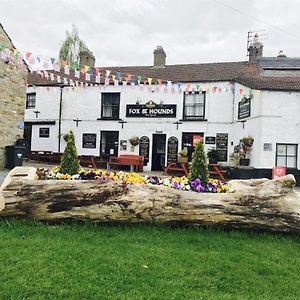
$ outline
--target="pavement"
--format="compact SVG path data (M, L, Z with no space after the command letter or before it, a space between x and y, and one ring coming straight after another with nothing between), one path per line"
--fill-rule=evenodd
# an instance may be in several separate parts
M38 168L48 168L50 169L54 167L54 165L45 164L41 163L33 162L34 161L26 162L24 160L23 165L24 166L32 166ZM147 175L163 177L168 177L171 175L163 175L162 171L147 171L139 173L142 175ZM0 171L0 186L1 186L5 178L9 172L11 170L7 169L5 169ZM300 193L300 187L295 187L295 191Z

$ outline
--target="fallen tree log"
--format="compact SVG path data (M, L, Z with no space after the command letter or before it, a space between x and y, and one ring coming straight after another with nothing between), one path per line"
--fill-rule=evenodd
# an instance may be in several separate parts
M214 225L229 228L245 228L249 229L300 233L300 195L294 191L295 180L291 174L274 180L263 179L243 180L233 180L229 184L236 189L235 193L216 194L212 193L201 193L181 191L162 186L132 184L128 185L120 182L102 180L86 181L76 181L34 180L36 168L16 167L6 178L0 190L0 196L5 203L5 207L0 213L0 217L15 217L55 222L63 220L90 220L100 222L133 222L175 224Z

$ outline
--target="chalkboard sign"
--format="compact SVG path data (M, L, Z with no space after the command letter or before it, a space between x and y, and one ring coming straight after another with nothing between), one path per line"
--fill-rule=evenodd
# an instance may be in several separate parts
M216 142L216 137L212 136L206 136L205 139L205 144L215 144Z
M96 148L96 134L86 133L83 134L82 144L82 148Z
M168 164L169 163L176 163L178 159L178 140L177 138L173 136L168 139L167 157Z
M149 150L150 146L149 139L147 136L142 136L139 141L139 155L145 156L144 157L144 166L146 166L149 161Z
M250 117L251 111L251 100L249 99L243 98L238 104L238 119L243 119L249 117Z
M218 161L227 161L228 151L228 134L226 133L217 133L216 138L216 149L217 149L219 153L219 157Z

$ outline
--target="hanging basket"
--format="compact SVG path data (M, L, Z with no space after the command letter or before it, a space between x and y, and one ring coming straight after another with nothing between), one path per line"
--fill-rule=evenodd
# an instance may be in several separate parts
M133 137L129 139L130 144L133 146L137 146L139 143L139 137L135 136L137 137Z

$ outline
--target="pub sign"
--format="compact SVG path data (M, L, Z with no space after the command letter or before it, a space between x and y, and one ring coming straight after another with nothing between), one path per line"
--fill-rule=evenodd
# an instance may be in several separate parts
M126 105L126 117L145 118L175 118L176 116L176 108L177 108L175 104L157 104L153 101L151 100L145 104Z

